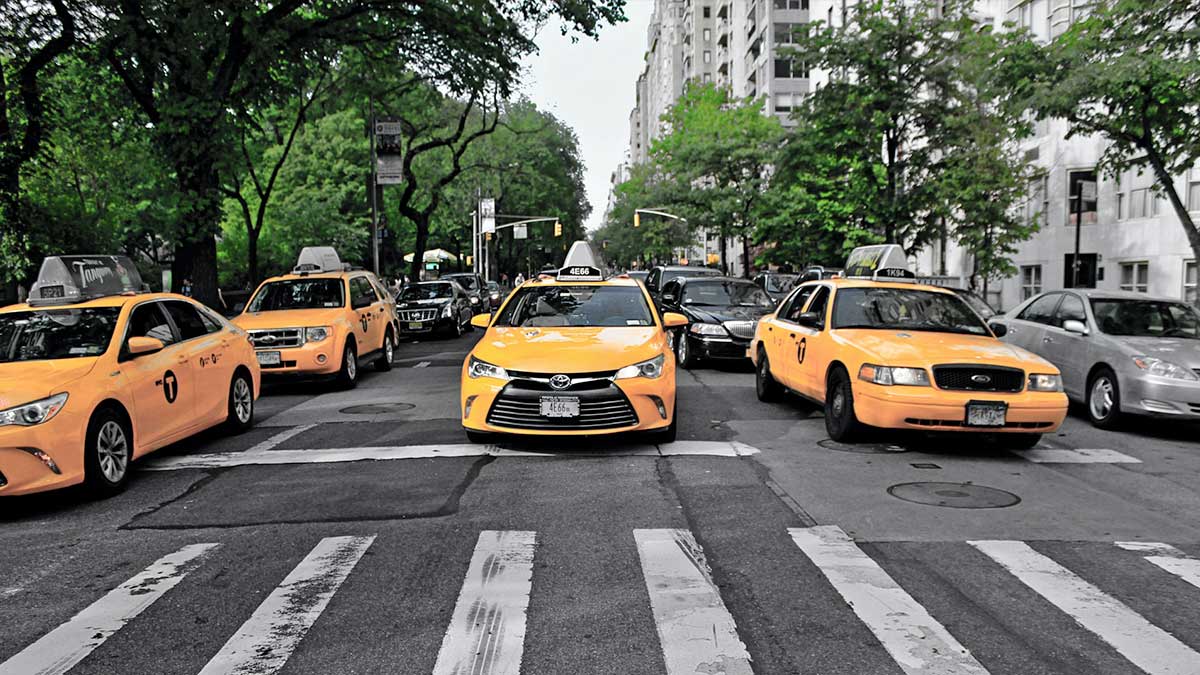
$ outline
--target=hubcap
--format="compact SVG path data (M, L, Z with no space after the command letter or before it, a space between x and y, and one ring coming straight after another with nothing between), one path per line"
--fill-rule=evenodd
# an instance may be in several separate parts
M99 467L105 478L112 483L117 483L122 479L126 472L128 460L128 445L125 433L120 424L111 420L104 423L99 432L96 443Z
M845 398L844 393L840 387L834 393L831 405L831 409L835 418L840 418L843 413L845 405Z
M393 360L394 350L392 340L390 336L385 336L384 350L385 358L388 364L391 364Z
M685 363L688 359L688 341L686 336L680 336L679 341L679 360Z
M1092 388L1090 407L1093 417L1097 419L1103 419L1108 417L1113 408L1114 400L1114 388L1112 382L1106 377L1102 376L1095 381Z
M345 366L347 374L351 380L356 379L357 364L356 355L352 349L347 349L345 352Z
M245 379L240 378L235 381L233 390L234 404L234 410L239 422L245 424L249 422L251 418L253 409L253 398L250 386Z

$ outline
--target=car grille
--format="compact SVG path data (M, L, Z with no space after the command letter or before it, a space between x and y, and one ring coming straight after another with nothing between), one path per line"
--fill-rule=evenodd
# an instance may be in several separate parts
M753 338L757 323L756 321L726 321L723 325L728 332L736 338L748 340Z
M1024 372L1018 369L990 366L964 365L948 365L933 367L935 382L940 389L951 390L997 392L1019 392L1023 390L1025 382Z
M303 345L303 333L301 328L285 328L283 329L275 329L253 330L248 331L250 340L256 349L276 349L297 347Z
M422 309L420 310L400 310L398 313L399 320L403 322L417 322L434 320L437 317L438 309Z
M578 395L580 399L580 416L567 418L547 418L540 415L540 399L549 389L526 387L510 383L497 397L488 413L487 421L490 425L507 428L537 430L600 430L632 427L638 425L638 416L622 391L610 382L601 388L593 388L589 382L585 388L572 388L552 391L557 395Z

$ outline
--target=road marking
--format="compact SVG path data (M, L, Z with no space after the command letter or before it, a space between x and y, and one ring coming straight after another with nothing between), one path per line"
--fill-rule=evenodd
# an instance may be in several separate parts
M678 675L698 673L721 673L727 675L751 675L750 657L737 632L734 620L723 603L701 548L689 531L677 529L636 529L634 533L646 587L648 591L668 675Z
M421 361L413 366L413 368L423 368L427 367L432 364L431 363L430 361Z
M822 572L860 619L872 632L904 672L910 675L954 675L959 674L986 675L988 671L935 619L850 538L839 526L817 526L806 528L789 528L789 533L795 543Z
M1021 541L969 541L973 546L1007 569L1023 583L1073 618L1079 624L1115 648L1120 654L1142 670L1153 675L1194 675L1200 671L1200 655L1170 634L1155 626L1124 604Z
M252 453L269 451L285 441L318 426L317 424L306 424L288 428L253 446L246 451Z
M1013 453L1029 461L1037 463L1141 463L1140 459L1109 449L1089 449L1043 448L1039 447L1030 450L1020 451L1013 451Z
M479 536L462 587L435 664L433 675L519 675L526 629L526 614L531 592L536 533L531 531L482 531Z
M1147 542L1116 542L1117 546L1130 551L1151 554L1143 558L1149 562L1177 576L1196 587L1200 588L1200 560L1191 557L1173 546L1161 543Z
M306 633L323 611L332 597L374 540L375 536L343 536L322 539L312 550L273 591L201 671L199 675L264 675L278 671L286 662Z
M738 457L757 454L759 450L743 443L731 442L683 441L659 446L645 445L627 446L614 450L599 449L592 453L569 450L528 451L483 444L456 444L317 449L287 450L271 449L267 450L155 457L141 463L140 468L147 470L209 469L251 465L267 465L422 459L426 458L487 456L502 457L550 458L574 455L579 456L654 456L699 455L730 457Z
M69 670L178 583L201 562L204 556L220 545L213 543L189 545L163 557L92 604L58 627L0 665L0 675L58 675Z

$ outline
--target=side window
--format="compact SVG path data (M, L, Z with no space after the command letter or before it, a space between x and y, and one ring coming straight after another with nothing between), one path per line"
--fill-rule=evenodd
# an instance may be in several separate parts
M1061 328L1066 320L1075 320L1087 324L1087 320L1083 302L1077 295L1071 294L1065 294L1063 300L1056 313L1053 325Z
M647 279L647 285L652 289L656 289L658 286L658 282L660 275L660 269L653 269L650 273Z
M200 314L194 306L189 303L181 301L170 301L163 303L180 334L182 340L187 340L206 335L208 331Z
M377 299L368 281L363 277L355 277L351 279L351 288L352 306L355 308L362 308L374 303Z
M792 323L796 323L798 318L807 302L817 288L817 286L805 286L800 288L793 295L788 305L780 313L781 318Z
M824 325L826 316L826 312L830 295L829 287L821 286L814 295L806 311L817 315L822 325Z
M174 334L161 307L161 303L155 302L149 302L135 307L131 314L129 322L128 337L148 337L158 339L167 346L176 342Z
M1061 297L1062 293L1050 293L1039 298L1029 305L1018 315L1018 319L1045 324L1050 324L1056 307Z
M226 325L223 319L213 312L204 307L196 307L199 311L201 318L204 323L206 331L209 334L221 331Z

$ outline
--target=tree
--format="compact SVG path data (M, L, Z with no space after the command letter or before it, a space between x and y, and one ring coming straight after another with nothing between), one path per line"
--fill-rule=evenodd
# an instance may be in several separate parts
M650 216L642 217L639 228L633 228L635 209L665 207L678 209L677 197L654 163L644 163L633 166L630 177L614 189L616 201L604 225L592 234L591 241L599 243L607 258L614 264L623 268L639 266L644 268L660 262L671 262L676 249L693 245L694 233L686 224L678 220ZM609 241L608 247L604 247L603 241Z
M1115 177L1129 169L1150 169L1159 192L1167 196L1185 232L1195 256L1200 258L1200 232L1173 180L1200 161L1200 25L1200 13L1191 0L1109 0L1092 5L1091 13L1045 46L1028 41L1009 50L1004 69L1018 100L1042 118L1065 119L1070 125L1068 136L1098 134L1108 142L1099 163L1103 171Z

